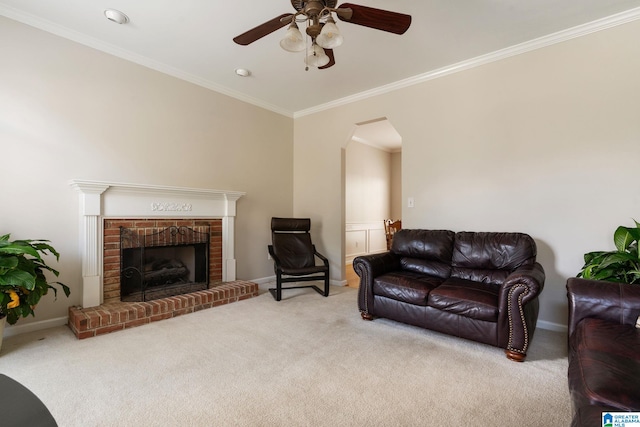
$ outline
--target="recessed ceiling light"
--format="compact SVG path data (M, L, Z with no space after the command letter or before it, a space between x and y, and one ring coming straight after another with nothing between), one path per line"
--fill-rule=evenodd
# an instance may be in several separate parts
M235 71L235 73L239 76L243 77L247 77L251 75L251 71L243 68L237 68Z
M105 9L104 14L109 20L118 24L124 24L129 22L129 18L123 13L117 10L111 9Z

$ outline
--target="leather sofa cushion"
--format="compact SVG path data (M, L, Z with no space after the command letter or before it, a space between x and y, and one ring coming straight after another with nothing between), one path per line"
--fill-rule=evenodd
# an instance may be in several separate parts
M628 411L640 411L640 383L637 379L640 375L640 331L631 325L619 324L604 320L593 318L585 318L577 326L571 342L574 351L570 365L570 387L572 394L578 393L591 404L608 405Z
M382 296L410 304L422 306L426 306L429 293L431 291L443 282L443 279L437 277L427 276L417 273L405 271L395 271L376 277L373 283L373 291L374 295Z
M391 252L401 257L407 258L402 268L424 274L433 275L444 278L450 276L450 268L453 248L454 232L447 230L402 229L395 233L392 241Z
M452 271L451 276L475 281L502 284L510 272L523 265L534 264L536 257L536 246L534 241L529 235L521 233L468 232L467 232L458 232L455 236L452 258Z
M436 261L414 258L404 257L400 259L401 268L404 270L426 275L438 277L444 279L449 277L451 272L451 265Z
M428 305L437 309L471 318L481 320L496 322L498 317L499 286L487 283L476 282L464 279L456 278L451 278L429 293Z

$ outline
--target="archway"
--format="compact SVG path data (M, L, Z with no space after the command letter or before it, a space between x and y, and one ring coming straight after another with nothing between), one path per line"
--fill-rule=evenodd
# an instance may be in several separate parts
M351 268L351 262L356 256L386 251L386 241L383 223L385 219L401 219L402 206L401 169L401 152L402 138L389 120L385 117L355 124L354 131L343 150L343 171L344 229L345 277L348 285L357 285L357 278Z

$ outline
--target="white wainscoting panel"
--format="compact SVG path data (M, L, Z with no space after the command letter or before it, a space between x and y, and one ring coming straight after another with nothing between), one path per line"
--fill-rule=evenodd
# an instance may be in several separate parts
M368 254L386 252L386 241L383 220L372 222L345 223L345 255L347 264L351 263L355 257Z

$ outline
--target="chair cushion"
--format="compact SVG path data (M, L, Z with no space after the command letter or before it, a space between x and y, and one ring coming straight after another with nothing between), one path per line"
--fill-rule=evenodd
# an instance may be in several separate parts
M274 233L272 235L272 240L274 252L280 261L282 268L291 270L307 268L315 266L314 250L309 233Z
M429 292L441 284L443 279L437 277L427 276L418 273L406 271L394 271L375 278L373 284L373 291L374 295L378 295L415 305L426 306Z
M496 322L498 317L499 286L488 283L483 283L457 278L449 278L441 285L429 293L428 305L437 309L475 319Z
M594 318L585 318L577 326L572 339L572 346L574 351L569 368L570 388L572 393L581 396L591 404L606 405L628 411L640 411L640 348L640 331L633 326L621 324Z

